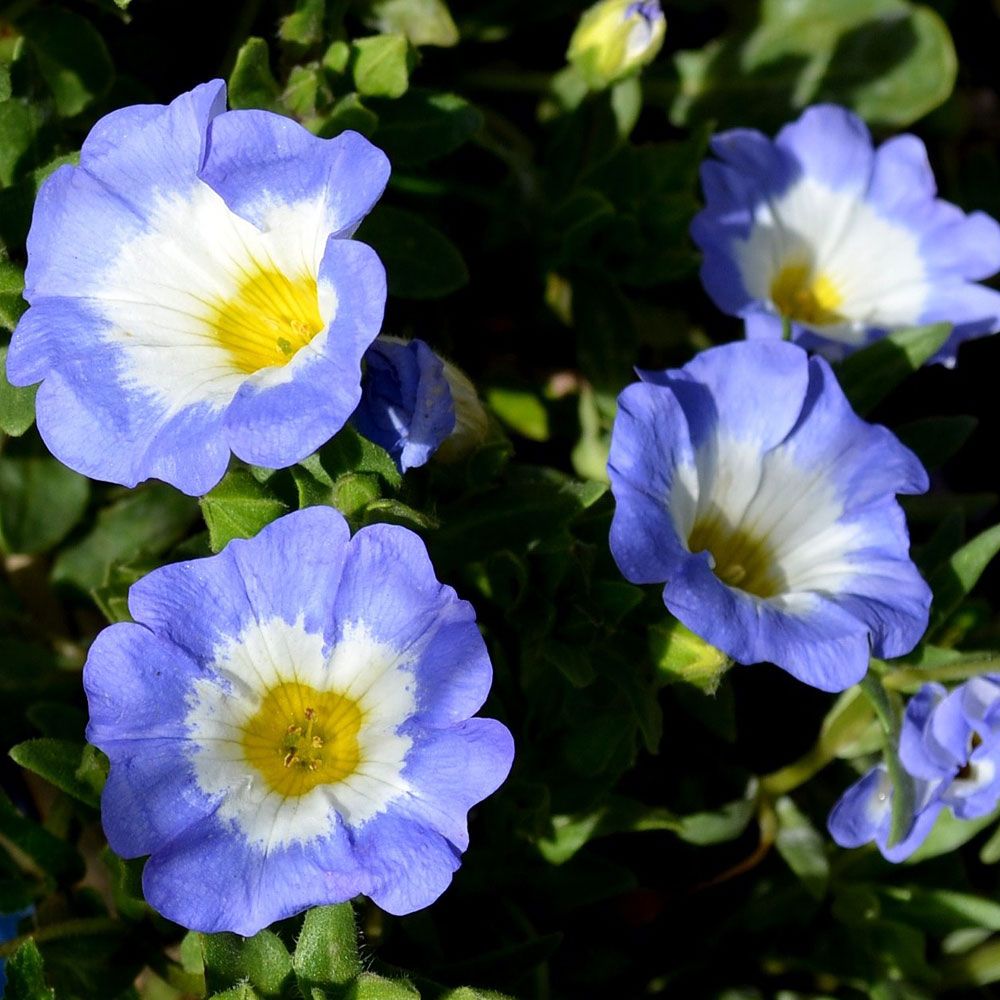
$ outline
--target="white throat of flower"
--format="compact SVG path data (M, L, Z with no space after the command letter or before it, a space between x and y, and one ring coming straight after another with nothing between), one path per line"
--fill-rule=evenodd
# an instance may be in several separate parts
M758 204L748 239L734 241L733 249L748 295L766 304L777 314L830 338L850 344L863 342L868 328L894 329L918 323L926 300L926 271L916 236L906 227L879 214L856 190L834 190L809 177L800 178L782 193Z
M405 655L375 639L362 623L350 624L334 647L325 649L323 636L307 632L301 621L293 625L275 618L248 626L241 635L219 647L209 675L194 682L189 696L187 722L195 778L202 793L218 802L217 817L235 826L248 842L266 849L306 842L330 833L340 822L356 828L383 811L391 802L410 791L402 773L412 741L397 730L415 711L412 650Z
M215 191L199 181L185 197L174 195L153 207L147 231L124 245L108 266L98 307L111 327L104 336L121 351L123 383L152 397L170 414L199 403L218 409L227 405L248 378L262 387L288 381L298 360L319 348L338 307L333 290L317 281L327 234L322 231L323 206L318 204L273 205L262 230L234 214Z
M694 465L681 466L676 473L669 507L679 536L691 552L708 552L711 568L723 583L760 599L785 603L811 590L835 590L854 573L847 557L855 542L855 531L839 522L844 507L828 478L800 468L783 445L763 455L755 443L721 435L700 447Z

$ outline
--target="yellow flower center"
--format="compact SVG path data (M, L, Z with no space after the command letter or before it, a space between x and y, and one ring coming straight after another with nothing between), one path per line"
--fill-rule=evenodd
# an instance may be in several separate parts
M233 364L240 371L249 375L264 368L285 365L324 328L320 313L316 279L309 275L291 278L274 268L259 267L250 273L231 299L212 306L208 321L217 340L230 354Z
M830 278L822 273L816 275L808 264L788 263L777 274L771 283L770 297L780 314L791 320L814 326L830 325L843 322L845 318L836 311L843 301L843 296Z
M697 520L688 539L687 548L693 553L708 551L713 557L715 574L723 583L762 598L773 597L783 589L781 577L766 539L759 538L739 528L733 530L719 515L711 515Z
M297 797L312 791L316 786L340 782L356 770L360 761L358 737L364 715L355 700L333 691L321 691L299 682L284 682L268 691L257 713L244 725L241 742L245 758L261 775L273 791L285 797Z

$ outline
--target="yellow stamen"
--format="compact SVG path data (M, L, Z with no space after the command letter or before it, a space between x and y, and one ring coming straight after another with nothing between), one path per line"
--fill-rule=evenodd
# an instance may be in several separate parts
M723 583L762 598L775 596L783 590L781 577L766 539L757 537L739 528L733 529L718 515L710 515L697 520L690 534L687 546L692 553L707 551L713 556L715 574Z
M240 286L233 298L213 305L207 320L217 340L230 354L233 364L239 371L250 374L267 367L283 366L324 327L319 308L317 282L311 275L304 275L291 278L274 268L257 267Z
M361 761L358 737L364 716L355 700L336 692L322 691L298 682L284 682L267 692L258 711L244 726L241 743L245 759L255 768L274 791L285 797L302 796L319 785L339 782L354 772Z
M814 274L812 267L802 263L786 263L772 280L770 292L771 300L781 315L791 320L814 326L832 325L843 322L845 318L837 310L843 302L843 297L833 281L824 273Z

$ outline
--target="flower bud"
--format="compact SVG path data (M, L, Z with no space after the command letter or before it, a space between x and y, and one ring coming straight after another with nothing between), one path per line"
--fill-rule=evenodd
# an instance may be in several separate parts
M409 340L382 335L370 346L366 354L361 401L353 417L354 424L361 433L387 450L402 471L423 465L434 455L445 461L456 461L473 451L485 438L488 421L473 384L458 368L441 358L422 340Z
M444 359L444 376L450 388L455 412L454 428L435 453L435 458L445 462L453 462L465 457L478 448L486 438L488 430L488 417L474 385L464 372Z
M592 89L602 89L635 72L653 60L661 48L666 30L666 21L658 0L602 0L584 12L571 39L567 53L568 60L580 73Z

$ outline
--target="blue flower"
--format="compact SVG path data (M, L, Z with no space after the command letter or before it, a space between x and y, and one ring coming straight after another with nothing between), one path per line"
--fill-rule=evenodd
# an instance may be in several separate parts
M360 432L390 453L402 472L425 464L434 454L446 461L459 459L481 443L487 431L487 417L473 385L461 371L437 355L421 340L407 341L384 335L376 340L365 355L365 371L362 381L362 400L352 420Z
M254 539L232 541L218 556L161 567L131 587L128 601L135 623L112 624L96 638L83 673L90 711L88 739L107 753L112 765L101 803L104 829L113 850L127 858L150 854L142 879L146 898L157 911L191 929L249 934L310 906L347 900L363 892L390 913L406 913L430 904L447 886L468 844L466 811L501 785L514 754L509 731L495 720L471 717L484 701L491 683L491 665L470 605L437 580L421 539L405 528L381 524L362 529L351 539L344 517L328 507L313 507L289 515L269 525Z
M666 30L666 21L659 0L600 0L583 13L568 45L567 58L591 88L602 89L636 72L655 59L663 44Z
M865 423L854 414L826 362L782 341L744 341L705 351L680 370L640 373L642 381L623 390L613 430L608 467L616 505L609 543L620 570L633 583L666 582L662 598L670 612L701 637L741 663L773 662L808 684L827 691L843 690L865 675L871 649L880 657L900 656L913 648L927 625L930 591L908 557L908 533L894 493L919 493L928 486L920 461L884 427Z
M891 821L892 791L885 765L877 765L846 791L832 811L827 824L834 840L843 847L857 847L873 841L889 861L900 861L912 854L928 835L942 809L948 807L958 819L969 820L990 814L1000 801L1000 676L974 677L949 693L940 684L928 683L908 702L901 729L898 751L901 764L914 781L913 814L905 838L890 847L888 843Z
M355 132L322 141L288 118L262 111L225 111L225 86L220 80L198 87L167 105L139 105L118 110L99 121L83 144L79 167L62 166L40 190L29 235L25 296L31 306L14 333L7 364L10 380L20 386L43 380L37 399L38 428L50 449L63 463L90 476L131 486L157 476L191 495L206 492L222 477L232 452L252 464L278 468L304 458L345 424L360 398L361 355L380 330L385 298L385 272L372 248L349 238L384 188L389 168L384 154Z
M865 124L849 111L829 104L808 108L797 121L784 127L773 141L754 129L735 129L715 135L710 146L718 158L701 166L706 206L692 223L692 236L704 253L702 280L711 297L722 311L744 318L748 337L780 337L783 318L791 322L794 339L834 359L893 330L927 322L954 323L952 335L933 360L952 365L961 341L1000 330L1000 293L976 283L1000 270L1000 225L982 212L968 214L935 196L936 186L923 143L913 135L896 136L875 149Z

